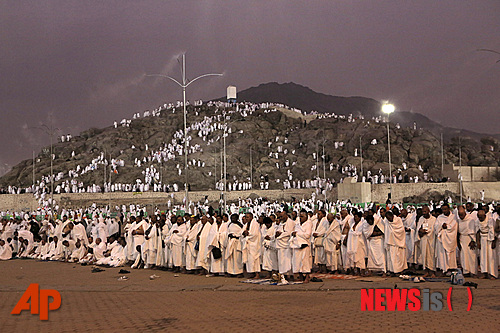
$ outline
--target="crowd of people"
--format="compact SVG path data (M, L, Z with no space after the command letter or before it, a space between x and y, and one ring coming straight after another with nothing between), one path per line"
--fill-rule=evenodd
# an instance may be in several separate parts
M175 172L178 177L184 172L184 164L179 162L184 154L198 158L188 158L188 168L200 170L207 177L214 178L214 190L224 188L224 183L217 180L217 167L212 164L213 157L208 155L202 158L197 153L210 152L222 142L223 138L233 135L244 134L242 130L236 130L234 123L259 111L270 113L286 109L306 117L312 116L318 119L335 119L348 122L364 121L367 125L384 121L380 116L366 119L362 116L327 114L319 114L314 111L307 113L301 110L277 103L258 103L244 102L232 103L217 101L194 101L194 115L199 118L192 121L186 129L187 135L186 140L187 152L184 142L184 133L181 128L172 133L171 140L157 147L152 147L144 143L134 142L128 151L134 154L134 159L125 159L111 156L103 151L94 151L92 160L83 163L74 150L67 156L51 155L54 161L74 159L78 161L72 169L57 172L53 176L49 174L37 175L32 185L23 187L12 185L0 189L0 194L10 194L33 193L41 202L43 194L50 192L52 176L54 183L54 193L147 192L173 192L182 191L185 186L183 182L171 183L166 182L162 174L163 169ZM284 132L270 138L265 151L269 159L266 163L280 171L278 177L252 184L250 176L230 175L231 181L226 182L226 191L245 191L257 187L263 190L270 189L312 188L324 183L324 188L333 186L347 177L354 177L361 181L376 183L385 183L390 181L389 177L381 170L368 171L362 174L351 163L338 164L326 160L325 153L313 152L312 157L305 168L312 172L305 177L298 177L296 168L299 149L305 151L305 144L301 141L297 147L289 142L289 135L297 128L291 127ZM175 114L183 105L179 101L175 103L166 103L152 110L146 110L143 114L135 113L131 119L124 119L119 123L114 121L114 128L129 127L132 122L148 117L158 117L163 113ZM408 166L404 162L395 172L393 183L404 182L433 181L419 164L418 168L423 177L407 175ZM126 167L140 168L142 175L132 182L126 183L113 179ZM88 183L88 176L82 180L87 173L99 173L97 179L106 178L104 182ZM200 118L201 106L214 109L215 112ZM346 149L345 142L340 140L330 143L336 149ZM60 137L60 143L72 142L76 139L69 134ZM338 172L340 178L331 174L327 177L325 170ZM355 158L360 154L357 147L351 152ZM370 145L380 144L376 139L369 139ZM119 155L123 157L127 150L121 150ZM34 165L42 160L38 156ZM323 174L318 170L323 168Z
M52 219L46 215L40 222L31 214L19 214L15 217L4 217L0 226L0 259L28 258L40 260L60 261L116 267L128 265L134 269L149 268L174 270L178 272L260 278L278 272L284 277L309 282L311 272L352 274L357 275L396 275L407 270L424 270L425 276L449 274L460 267L466 275L497 279L499 263L500 204L481 204L451 205L445 202L420 206L388 205L384 207L372 204L363 206L322 203L311 199L294 202L241 201L219 214L210 207L199 207L189 215L180 210L173 209L163 213L158 211L148 217L140 206L133 206L129 213L113 217L109 216L109 209L83 209L63 212L61 219Z

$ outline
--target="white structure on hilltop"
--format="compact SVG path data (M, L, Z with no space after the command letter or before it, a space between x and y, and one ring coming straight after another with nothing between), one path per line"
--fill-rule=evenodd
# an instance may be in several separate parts
M236 102L237 95L237 91L235 86L228 86L227 89L227 98L228 102Z

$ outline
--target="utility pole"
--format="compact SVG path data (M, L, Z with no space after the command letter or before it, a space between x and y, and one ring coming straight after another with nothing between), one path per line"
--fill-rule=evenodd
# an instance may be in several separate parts
M359 139L360 145L360 156L361 172L360 177L361 175L361 180L362 180L364 172L363 171L363 164L362 147L362 137L361 135Z
M214 146L214 189L217 190L217 163L216 159L217 155L216 149Z
M253 173L252 156L252 146L250 146L250 179L251 187L253 187Z
M323 179L326 180L326 170L325 159L326 155L325 157L325 152L324 145L325 141L323 141L322 153L323 165Z
M461 137L459 137L459 178L460 196L460 203L462 206L463 202L463 197L462 180L462 161L461 154L462 156L461 144Z
M443 134L441 131L441 178L443 178L444 174L444 147L443 138Z
M33 181L33 189L32 189L34 193L35 187L35 152L33 149L33 177L32 175Z
M53 165L53 161L54 157L53 150L53 136L56 130L60 130L58 128L54 128L52 123L50 127L44 124L43 124L39 127L35 128L40 129L46 133L50 138L50 167L51 189L51 216L53 216L54 212L53 208L54 198L53 199L54 191L54 184Z
M182 54L182 63L181 67L182 83L172 77L167 75L160 74L146 75L151 76L165 77L173 81L182 88L183 102L183 109L184 131L184 159L185 163L184 167L185 179L185 207L187 212L189 205L189 196L188 173L188 149L187 134L186 113L187 115L186 106L186 88L192 83L201 78L209 76L221 76L224 74L212 73L201 75L191 80L186 80L185 59L185 54Z
M103 184L103 188L102 193L105 193L106 185L106 179L107 181L106 172L106 149L104 149L103 164L104 174L103 172L104 179Z
M224 132L223 137L224 163L224 213L226 210L226 200L227 180L227 161L226 156L227 158L226 151L226 135L227 129L225 112L224 114Z

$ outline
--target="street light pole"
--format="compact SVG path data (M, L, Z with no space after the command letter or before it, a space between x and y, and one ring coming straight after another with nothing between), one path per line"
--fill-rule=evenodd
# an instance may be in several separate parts
M443 178L444 174L444 147L443 138L443 134L441 131L441 165L441 178Z
M460 199L460 203L462 206L463 202L463 197L462 180L462 161L461 154L462 156L461 143L461 137L459 137L459 175Z
M226 210L226 200L227 180L227 171L226 166L227 168L227 163L226 156L227 158L226 151L226 137L227 127L226 123L225 114L224 115L224 132L223 136L224 164L224 190L223 194L224 204L224 213Z
M185 164L184 168L185 176L185 207L187 212L189 203L188 176L188 160L187 137L187 128L186 93L186 88L192 83L201 78L209 76L221 76L224 74L214 73L204 74L197 77L189 81L186 79L185 62L185 54L182 54L182 65L181 69L182 79L182 83L172 77L167 75L159 74L145 75L150 76L165 77L173 81L182 88L183 100L183 109L184 131L184 144Z
M53 200L54 190L54 185L53 164L53 137L54 131L59 130L58 128L54 128L52 123L50 129L47 125L43 124L39 127L34 127L41 130L45 132L50 138L50 170L51 176L50 174L51 182L51 216L53 216L53 206L54 198Z
M226 142L227 130L227 126L240 121L245 121L245 119L240 119L227 123L226 122L226 115L224 111L223 113L223 117L224 121L223 132L223 170L224 176L223 174L224 183L223 196L224 212L226 208L226 199L227 179L227 165ZM251 152L251 147L250 149L250 154ZM222 166L221 168L221 173L222 171ZM221 157L221 161L222 163L222 159ZM252 163L252 161L249 162Z
M361 135L359 139L360 143L360 160L361 168L361 172L360 177L361 175L361 181L363 178L363 173L364 175L363 168L363 164L362 147L362 137Z
M51 215L53 215L53 206L54 198L53 200L54 190L54 184L53 165L53 134L52 130L50 136L50 140L51 150L50 148L51 154L50 158L51 164L51 206Z
M392 199L392 182L393 184L392 169L391 153L390 142L390 127L389 123L390 119L390 114L394 112L395 110L395 106L386 102L382 106L382 112L386 113L387 115L387 126L388 146L388 150L389 168L390 186L389 199L393 200Z
M250 146L250 183L252 187L253 185L253 173L252 156L252 146Z
M33 187L32 191L34 192L35 188L35 152L33 149Z

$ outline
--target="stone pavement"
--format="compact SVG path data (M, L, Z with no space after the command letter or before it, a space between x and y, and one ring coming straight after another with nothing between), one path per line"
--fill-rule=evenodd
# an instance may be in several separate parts
M367 278L355 280L326 280L322 282L299 285L278 286L245 284L234 278L197 276L181 274L176 278L174 273L154 270L132 270L127 281L119 281L119 268L105 268L105 272L91 273L91 267L57 262L39 262L31 260L13 260L0 263L0 332L21 332L25 331L46 332L162 332L167 331L216 332L240 332L253 330L268 332L288 332L337 331L367 332L375 330L381 332L462 332L497 331L500 326L500 281L466 279L479 284L478 289L473 289L473 304L471 312L467 312L467 288L460 286L454 286L452 299L453 313L445 308L441 311L367 312L360 311L360 288L395 288L426 288L446 294L451 284L443 282L429 282L417 284L396 278ZM38 316L25 311L18 315L9 314L30 283L39 283L41 289L58 289L63 300L60 309L49 313L49 321L41 322ZM149 280L151 274L159 275L159 279Z

